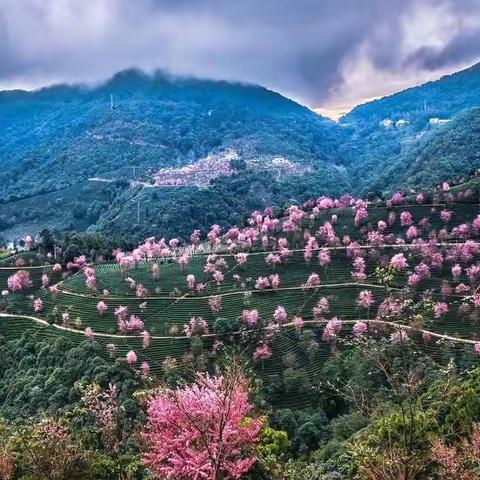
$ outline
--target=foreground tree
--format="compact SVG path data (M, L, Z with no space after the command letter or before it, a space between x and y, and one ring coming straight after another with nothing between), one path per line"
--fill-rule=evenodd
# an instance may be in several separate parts
M222 376L212 377L202 374L197 375L194 384L173 390L166 388L150 399L147 424L143 437L147 447L143 457L146 465L150 467L156 478L180 478L214 480L238 479L251 468L255 461L251 448L258 442L262 421L248 417L252 407L248 400L249 384L244 374L236 367L230 367Z
M67 478L79 478L74 475L82 461L82 453L79 445L75 442L66 426L54 419L47 419L31 426L22 426L16 429L10 440L10 445L14 454L11 458L15 461L18 472L22 478L34 478L40 480L61 480ZM8 456L4 453L2 458L8 460ZM6 480L17 476L5 476ZM5 472L0 472L1 479ZM13 465L9 465L12 470Z

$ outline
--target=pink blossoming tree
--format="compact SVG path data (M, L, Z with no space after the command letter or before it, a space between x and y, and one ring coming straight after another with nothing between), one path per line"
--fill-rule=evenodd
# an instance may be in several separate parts
M233 367L224 376L210 377L199 373L193 385L175 389L164 389L150 400L148 411L147 426L142 436L146 446L143 456L143 461L152 471L156 478L171 478L199 480L227 480L240 478L256 463L251 449L257 441L262 422L247 417L253 409L248 400L249 384L238 368Z

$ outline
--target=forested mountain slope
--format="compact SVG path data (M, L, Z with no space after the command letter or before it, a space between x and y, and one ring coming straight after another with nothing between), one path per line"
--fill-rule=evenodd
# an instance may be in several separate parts
M346 161L338 154L342 133L335 124L300 105L262 87L203 80L169 77L161 72L151 77L132 69L118 74L105 84L94 87L76 86L56 86L33 92L14 91L0 93L0 205L0 229L16 233L16 227L32 223L31 209L37 210L33 218L58 228L85 228L95 226L108 207L113 207L104 223L116 225L115 218L125 210L131 226L130 207L135 209L134 219L145 218L151 205L147 202L142 204L146 188L154 186L156 171L167 169L168 182L175 182L183 167L191 168L201 159L206 159L207 178L189 178L180 189L155 188L153 206L163 206L166 198L178 210L179 204L192 197L195 204L209 204L210 193L198 190L215 183L217 177L227 173L246 182L239 198L227 198L226 202L238 204L225 211L222 206L222 217L236 220L243 211L299 196L311 196L311 190L333 192L350 189L343 165ZM38 197L30 207L18 200ZM223 190L217 195L213 184L213 198L230 194ZM141 225L136 228L141 236L149 232ZM205 213L216 218L214 205ZM93 186L91 178L103 185ZM265 176L257 172L271 172Z
M408 184L431 188L439 178L454 177L466 173L472 168L479 167L478 155L475 151L476 143L468 140L478 131L475 119L479 112L472 112L470 116L465 113L480 106L480 63L470 68L442 78L357 107L340 120L340 124L348 134L349 139L343 147L344 154L351 159L351 169L352 181L362 193L404 188L404 183L408 178ZM432 167L439 162L435 167L439 172L432 176ZM461 148L456 149L456 138ZM416 180L409 179L413 174Z
M217 81L173 77L160 73L151 76L135 70L122 71L106 83L95 86L55 86L32 92L0 92L0 236L9 241L28 233L38 233L42 228L117 233L138 240L161 230L166 235L184 235L196 228L205 229L214 222L226 226L241 223L245 213L268 206L300 202L314 195L369 194L379 195L412 187L431 188L441 179L453 180L480 166L478 143L480 96L480 65L357 107L337 124L278 94L261 87Z

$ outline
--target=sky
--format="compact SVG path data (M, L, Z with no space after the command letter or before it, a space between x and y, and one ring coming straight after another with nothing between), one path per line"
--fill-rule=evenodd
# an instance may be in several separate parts
M480 61L480 0L0 0L0 89L24 88L29 89L61 82L98 82L125 68L136 67L149 71L161 69L178 74L262 84L333 118L357 104L404 89L461 69Z

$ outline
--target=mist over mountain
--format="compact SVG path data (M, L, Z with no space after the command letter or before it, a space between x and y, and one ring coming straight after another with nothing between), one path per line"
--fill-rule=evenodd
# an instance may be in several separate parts
M259 86L172 76L161 72L149 76L137 70L125 70L99 86L59 85L31 92L18 91L0 91L0 235L9 240L46 227L61 230L100 231L106 233L124 233L138 239L157 233L185 236L195 228L206 228L217 221L225 226L241 222L246 212L272 205L282 205L320 195L383 193L406 187L427 188L446 178L457 178L480 166L477 144L480 100L480 65L458 73L360 106L335 123L276 93Z

